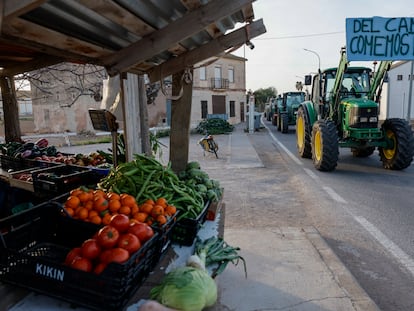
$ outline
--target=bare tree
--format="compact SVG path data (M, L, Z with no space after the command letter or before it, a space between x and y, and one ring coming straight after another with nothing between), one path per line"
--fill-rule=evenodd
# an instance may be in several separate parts
M97 101L102 100L102 81L108 77L105 69L96 65L86 64L60 63L56 65L47 67L24 74L21 78L30 82L32 90L37 88L39 96L49 96L55 93L58 85L60 86L59 89L63 89L66 94L72 94L68 101L63 101L60 103L61 107L70 107L74 105L81 96L91 96Z

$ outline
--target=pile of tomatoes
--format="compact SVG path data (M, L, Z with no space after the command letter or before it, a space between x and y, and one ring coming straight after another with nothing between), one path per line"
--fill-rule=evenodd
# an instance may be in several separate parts
M89 189L84 187L80 187L72 190L64 203L64 207L67 213L74 218L101 225L105 225L109 224L111 217L117 214L122 214L127 216L133 221L137 221L151 225L155 225L162 226L168 222L168 220L176 214L177 210L175 206L169 204L165 198L161 197L155 200L149 199L139 204L136 202L135 197L129 194L125 193L106 192L98 189Z
M101 274L110 263L117 263L121 264L127 262L131 256L135 253L149 240L154 236L154 232L151 226L145 223L137 222L131 222L128 216L123 214L116 214L111 217L109 224L105 225L96 232L94 236L84 241L81 245L70 250L66 256L64 264L76 269L97 274Z

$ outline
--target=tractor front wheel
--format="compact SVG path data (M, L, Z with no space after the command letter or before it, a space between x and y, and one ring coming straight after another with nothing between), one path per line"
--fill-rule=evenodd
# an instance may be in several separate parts
M307 111L304 106L300 106L297 113L296 126L296 138L298 151L299 155L303 158L312 158L311 145L311 136L312 126L310 123L309 117Z
M282 117L280 112L278 112L277 115L276 126L278 131L281 131L281 121Z
M281 119L281 132L284 133L288 133L289 121L289 117L287 113L283 113L283 115L282 113L280 117Z
M413 159L414 147L414 137L410 126L407 121L403 119L394 118L385 120L382 126L383 133L387 140L391 141L391 148L386 148L380 147L378 148L381 160L384 168L394 170L401 170L407 168L411 163Z
M327 120L319 120L313 125L312 134L312 138L311 142L312 150L312 157L315 168L321 171L330 171L334 170L337 165L338 158L339 152L338 137L336 128L335 124L331 121Z

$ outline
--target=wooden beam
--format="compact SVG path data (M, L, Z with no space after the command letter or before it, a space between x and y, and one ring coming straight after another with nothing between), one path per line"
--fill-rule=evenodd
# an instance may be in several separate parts
M178 173L184 170L188 162L189 156L190 123L191 116L192 94L192 82L187 84L182 79L182 75L184 74L184 70L183 70L173 75L172 88L173 96L177 96L182 86L183 89L182 96L177 100L173 100L171 106L171 119L170 142L170 147L169 160L171 163L171 167L174 172ZM193 74L192 70L190 74Z
M97 60L104 55L109 55L113 53L113 51L66 35L50 29L22 19L16 18L7 23L3 23L2 28L2 38L19 40L19 42L23 42L22 39L25 40L23 46L31 48L41 53L52 55L67 59L74 57L73 60L86 60L90 63L97 64Z
M2 26L4 18L4 9L5 3L4 5L5 0L0 0L0 35L2 31Z
M37 57L31 61L19 63L14 64L16 65L9 66L3 69L0 73L0 75L5 76L13 76L27 72L42 68L63 62L64 62L64 60L60 58L49 56L39 56L41 57Z
M124 134L126 151L125 153L127 162L132 161L134 154L138 154L142 153L142 149L140 127L140 112L139 110L140 106L138 102L140 100L139 95L139 91L138 76L134 74L126 73L126 79L121 79L121 97L123 101L121 104L123 105L124 123Z
M211 57L218 55L232 47L240 45L266 32L266 29L261 18L260 19L235 31L211 41L204 45L179 56L163 63L152 70L148 74L151 83L158 81L165 77L175 73L185 68L191 67L195 64Z
M167 26L157 31L150 34L142 39L119 51L109 56L102 59L109 75L114 75L126 71L135 64L140 63L168 49L172 45L185 39L201 31L209 25L233 13L247 5L251 4L254 0L212 0L205 5L195 10L190 12L181 18L171 23Z
M17 17L26 13L40 6L48 0L17 0L9 1L11 0L6 0L4 1L4 5L3 16L4 20L11 19Z
M21 140L21 130L20 128L18 103L16 97L16 93L14 80L13 76L5 77L7 76L0 76L0 87L2 96L3 104L3 111L5 116L4 120L5 140L7 142L17 141L20 142Z

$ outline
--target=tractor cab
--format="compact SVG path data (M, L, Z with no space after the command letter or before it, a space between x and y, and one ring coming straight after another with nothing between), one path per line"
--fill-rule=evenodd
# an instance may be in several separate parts
M342 100L346 98L367 98L370 90L370 83L371 71L369 68L357 67L349 67L344 74L340 90L339 91L339 95ZM333 92L335 80L336 70L324 71L325 89L325 101L330 101L334 95Z

